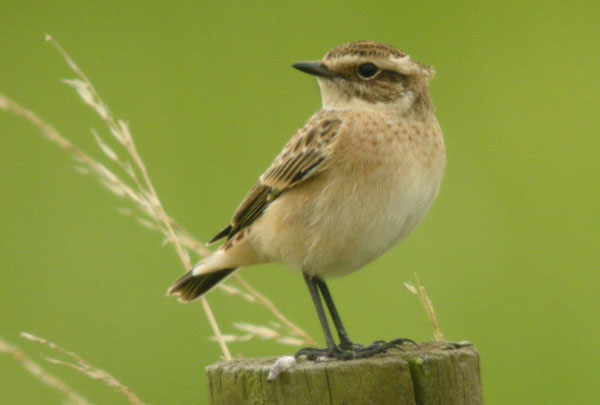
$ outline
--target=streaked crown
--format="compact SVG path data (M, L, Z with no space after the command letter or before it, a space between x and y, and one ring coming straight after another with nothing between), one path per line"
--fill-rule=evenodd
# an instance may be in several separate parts
M320 62L303 62L292 65L298 69L317 76L321 90L324 108L341 108L364 107L366 102L369 105L385 105L405 111L411 107L430 109L432 106L427 86L428 82L435 74L434 69L415 61L407 54L386 44L370 41L362 41L344 44L329 51Z
M340 58L346 56L364 57L373 58L381 58L386 59L392 57L400 58L406 56L405 53L390 46L382 43L370 41L360 41L362 42L347 43L339 46L329 51L324 57L325 60Z

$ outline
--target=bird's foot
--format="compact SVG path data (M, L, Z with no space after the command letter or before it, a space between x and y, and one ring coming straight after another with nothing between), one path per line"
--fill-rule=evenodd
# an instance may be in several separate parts
M348 360L353 358L353 352L350 350L342 350L339 346L335 345L330 348L321 349L315 348L306 348L302 349L295 354L295 358L297 359L304 356L309 360L316 361L331 359L344 360Z
M396 348L401 349L406 342L418 347L417 343L410 339L400 338L389 342L381 341L376 341L367 346L349 342L351 341L343 342L338 346L336 345L330 348L325 349L305 348L297 352L295 356L297 359L305 355L308 360L316 360L329 359L346 360L366 358L379 354L386 353L389 349Z
M410 339L404 338L399 338L388 342L382 341L376 341L371 344L367 346L358 345L354 344L355 348L353 350L354 354L354 358L367 358L377 354L386 353L390 349L395 348L399 349L403 349L404 344L409 343L417 347L419 347L417 343Z

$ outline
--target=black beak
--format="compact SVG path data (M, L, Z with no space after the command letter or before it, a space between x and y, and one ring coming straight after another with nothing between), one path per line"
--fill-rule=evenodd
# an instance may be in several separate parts
M336 74L328 69L322 62L318 61L314 62L301 62L295 63L291 66L303 72L311 74L320 77L327 78L331 78L336 76Z

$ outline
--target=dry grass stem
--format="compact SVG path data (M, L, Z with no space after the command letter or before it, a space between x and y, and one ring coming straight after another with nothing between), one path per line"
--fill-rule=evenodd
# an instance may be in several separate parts
M160 229L161 233L168 235L171 241L173 237L179 241L176 236L172 236L173 232L172 222L169 218L166 223L161 221L163 210L156 207L162 207L157 199L153 198L152 193L147 191L133 188L103 165L69 141L52 126L38 117L35 113L22 107L15 102L0 94L0 108L27 119L40 129L45 136L60 147L68 151L83 169L95 174L105 187L119 197L128 199L139 209L139 213L145 215L140 219L156 228ZM188 265L186 269L192 266L188 254L181 246L180 242L176 242L176 250L183 263ZM226 358L231 358L229 351L222 339L219 343ZM216 336L221 335L218 325L212 329ZM106 109L98 107L98 114L107 115ZM205 311L211 308L207 305L202 305ZM89 96L84 98L89 105ZM209 319L213 314L206 312ZM132 141L130 148L135 148ZM217 323L211 322L211 326ZM77 92L82 93L83 89Z
M26 339L46 346L55 351L63 354L75 360L75 363L65 361L47 357L46 360L50 363L69 367L93 379L101 382L124 395L128 399L131 404L140 405L144 404L131 389L127 387L106 371L96 368L85 361L82 357L75 353L67 350L52 342L23 331L20 335Z
M106 105L97 92L89 79L58 43L48 35L45 39L52 43L63 56L67 63L80 79L64 81L75 89L83 100L87 104L104 120L113 136L125 149L143 178L143 185L139 180L134 169L129 162L123 162L121 166L124 170L135 183L141 196L142 207L154 222L164 227L164 233L168 236L168 240L173 246L183 265L186 270L190 269L192 265L189 254L183 247L172 226L171 220L168 216L149 177L146 167L138 152L128 126L124 121L115 119ZM201 297L202 306L220 346L225 359L231 359L230 351L221 336L221 332L210 307L205 297ZM101 137L94 133L96 140L104 153L112 160L117 160L117 154L103 142ZM104 182L110 190L114 186L118 192L119 179L115 176L111 176L109 172L103 171L104 178L109 178L108 184Z
M89 105L104 120L113 136L125 149L141 174L144 182L145 187L140 183L134 170L129 162L123 162L121 166L137 185L138 189L144 197L143 201L148 203L148 208L152 210L155 219L159 219L163 224L176 251L187 270L192 266L189 256L183 249L179 240L175 235L170 220L167 216L149 176L145 165L138 152L128 126L122 119L115 119L107 106L99 95L89 79L67 53L51 36L47 35L46 40L52 44L62 55L69 66L80 79L62 80L67 84L74 88L85 103ZM117 155L102 139L96 132L92 132L101 149L110 160L119 161ZM118 178L102 166L105 171L104 176L109 179L109 184L119 184Z
M432 302L428 296L425 287L421 285L418 277L416 273L414 273L415 278L417 286L416 287L409 282L405 282L404 285L411 293L419 298L422 304L425 309L433 329L434 336L437 342L444 342L444 338L439 326L439 324Z
M244 333L243 335L238 335L232 334L224 335L225 340L230 343L234 343L245 342L254 338L258 338L264 340L274 340L282 344L290 346L303 346L307 343L302 339L290 336L283 335L279 330L281 329L281 325L273 323L272 326L256 325L243 322L238 323L234 323L234 327Z
M0 352L8 355L12 357L27 371L38 380L47 386L59 392L67 398L68 403L79 405L90 405L93 404L80 394L78 393L67 384L55 376L49 373L38 364L32 360L19 349L15 346L10 344L1 338L0 339Z
M230 295L238 296L243 299L249 302L254 303L257 301L256 297L244 292L237 288L224 283L222 283L221 285L220 283L220 288L225 294Z
M298 337L302 338L302 344L316 347L317 343L312 339L310 335L293 323L282 314L274 304L261 294L250 286L248 283L237 274L233 276L251 295L257 298L259 303L266 308L280 321L289 329L291 333Z
M109 191L132 204L132 208L120 208L118 212L135 217L141 225L161 233L165 239L165 243L173 246L185 269L189 269L192 264L189 251L201 257L210 254L210 250L196 239L182 226L168 216L149 177L146 167L137 150L127 123L114 117L106 104L102 99L89 79L61 46L48 35L45 39L53 44L77 77L62 81L73 88L85 103L97 113L107 127L117 149L109 144L97 130L91 129L92 134L102 154L107 158L109 166L117 166L123 173L119 175L72 143L51 125L43 120L33 112L24 108L9 98L0 94L0 108L13 114L24 118L39 128L46 138L68 152L77 162L76 169L83 174L94 174ZM271 301L251 287L237 274L237 279L246 291L242 291L226 285L220 287L227 293L241 298L248 302L257 303L266 308L296 336L301 337L306 344L315 345L314 340L305 332L282 315ZM223 353L224 359L231 359L231 355L208 303L204 297L201 300L203 308Z

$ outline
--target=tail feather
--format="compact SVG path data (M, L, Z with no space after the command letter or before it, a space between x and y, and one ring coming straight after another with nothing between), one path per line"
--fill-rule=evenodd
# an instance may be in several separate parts
M179 302L192 302L214 287L237 269L234 268L232 269L225 269L203 274L193 275L193 269L187 272L170 287L167 293L169 295L179 295Z

